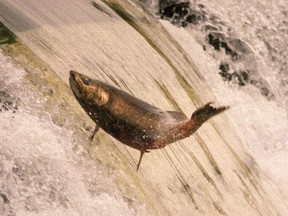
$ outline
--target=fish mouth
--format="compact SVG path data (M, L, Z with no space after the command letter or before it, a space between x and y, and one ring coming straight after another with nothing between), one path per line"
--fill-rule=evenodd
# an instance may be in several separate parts
M69 81L71 82L72 81L76 82L76 75L78 75L80 74L75 71L71 70L70 69L70 74Z
M72 70L70 70L70 78L76 79L75 78L75 74L78 73Z
M81 97L81 94L80 87L76 80L76 76L80 74L75 71L71 70L70 71L70 75L69 79L70 87L72 91L76 97L77 98Z

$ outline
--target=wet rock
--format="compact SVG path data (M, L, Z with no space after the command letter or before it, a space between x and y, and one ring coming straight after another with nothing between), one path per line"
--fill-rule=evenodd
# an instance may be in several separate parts
M189 23L194 24L192 25L196 25L200 23L205 21L206 20L206 16L204 12L205 11L199 10L191 10L189 15L186 17L186 21Z
M219 73L223 79L224 81L228 81L229 82L233 80L236 83L240 86L244 86L248 84L249 82L249 71L247 70L243 70L237 71L230 69L230 67L228 63L222 62L219 67Z
M173 3L169 5L163 9L162 9L160 13L164 16L170 18L174 17L176 15L180 17L184 17L184 16L188 15L189 11L189 8L190 2L181 2L179 3Z
M248 48L244 42L238 38L236 38L229 36L229 31L227 30L227 36L219 30L227 29L232 29L224 24L219 18L214 15L209 15L205 10L205 6L202 4L196 4L192 5L187 1L182 2L174 0L176 1L160 1L160 7L159 11L161 19L167 19L172 23L179 26L184 27L200 25L200 30L204 32L204 36L206 37L206 42L210 45L217 51L223 50L234 61L238 60L243 54L248 52Z
M189 9L190 3L191 2L173 2L175 3L171 3L159 11L159 12L161 19L169 19L172 23L176 24L180 24L185 21L185 17L190 13L190 7ZM187 24L182 24L182 26L187 26Z
M161 19L165 19L170 20L173 24L180 25L183 27L187 27L189 23L195 25L206 20L206 17L204 12L202 9L205 7L202 5L197 5L194 9L193 7L192 9L189 1L185 2L173 1L168 2L168 3L164 1L164 3L160 1L160 7L159 12Z
M166 17L167 18L171 18L175 15L177 14L177 15L182 17L188 14L189 13L189 9L190 3L189 1L185 2L173 1L165 1L161 0L163 1L159 1L159 12L162 18Z
M200 34L204 38L198 38L199 42L202 46L204 51L206 51L213 53L213 57L217 58L221 62L219 66L219 74L223 80L239 86L252 85L259 89L260 93L268 99L273 98L274 97L269 84L264 82L256 71L251 72L251 66L249 62L254 61L254 53L244 40L236 35L233 28L225 23L221 18L211 12L202 4L197 4L194 2L175 0L159 0L159 9L160 17L169 21L175 25L186 28L190 28L197 32L197 38ZM263 33L259 30L259 35L265 43L267 50L271 53L271 57L274 62L276 58L274 54L278 52L279 48L274 48L269 41L262 37ZM272 27L265 27L262 31L274 31ZM243 65L245 62L247 58L248 65ZM214 55L218 52L223 52L219 55ZM240 63L242 69L234 69L239 68ZM227 56L223 55L224 52ZM211 47L213 51L211 52Z
M239 73L242 80L246 83L249 81L249 71L248 70L246 71L240 71L240 73Z
M229 64L227 63L221 63L219 67L220 72L219 73L223 79L224 81L228 81L228 82L232 80L232 75L233 74L229 73Z
M210 32L207 36L207 40L209 44L213 46L215 50L220 51L222 47L224 49L226 54L231 56L232 60L237 60L239 57L238 53L232 49L228 43L227 42L227 38L223 33L215 32Z

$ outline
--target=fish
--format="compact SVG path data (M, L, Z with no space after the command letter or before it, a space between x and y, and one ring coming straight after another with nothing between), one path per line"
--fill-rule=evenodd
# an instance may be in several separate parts
M205 122L212 117L221 113L229 108L229 106L214 107L210 102L199 108L192 113L191 118L187 118L185 114L181 112L171 111L164 111L144 101L133 96L122 90L98 80L89 77L71 69L69 79L70 87L75 97L84 110L88 115L96 124L92 137L93 138L100 127L107 133L124 144L140 151L140 157L137 166L138 171L144 154L151 150L163 148L167 145L186 138L192 135Z

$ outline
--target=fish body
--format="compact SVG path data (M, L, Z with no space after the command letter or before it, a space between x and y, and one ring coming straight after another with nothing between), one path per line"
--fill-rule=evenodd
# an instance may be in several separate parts
M75 97L85 111L96 124L106 132L118 140L127 145L136 149L140 150L140 158L137 167L138 171L144 153L152 149L158 149L176 141L187 137L194 133L203 123L213 116L222 112L229 107L223 107L215 108L209 103L198 109L193 113L191 118L187 118L184 113L172 111L164 111L137 98L123 91L105 83L88 77L75 71L70 71L70 76L69 80L70 86Z

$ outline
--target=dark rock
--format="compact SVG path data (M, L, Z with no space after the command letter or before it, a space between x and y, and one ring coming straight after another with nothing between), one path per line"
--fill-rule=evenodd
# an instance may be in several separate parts
M220 51L221 46L221 42L222 43L224 39L224 35L218 32L211 32L207 35L208 43L213 46L215 50Z
M162 16L168 18L172 18L176 15L180 16L178 17L183 17L187 15L188 15L190 8L189 9L190 4L189 0L188 2L172 2L167 6L161 9L161 7L159 12L161 15Z
M245 86L249 81L249 72L248 70L236 71L231 71L228 63L224 63L222 62L219 67L219 73L223 79L224 81L228 81L229 82L233 80L240 86Z
M186 21L182 21L184 22L181 22L181 26L184 27L184 28L188 26L188 23Z
M219 67L220 71L224 73L227 73L229 70L229 64L227 63L221 63Z
M247 83L249 80L249 71L241 71L240 74L241 78L242 76L243 81Z
M195 14L189 14L186 19L187 22L189 23L196 24L197 22L197 18Z
M231 56L232 60L237 60L238 58L238 53L235 51L228 45L226 36L224 34L217 32L210 32L207 36L208 43L213 46L215 50L220 51L222 47L224 49L226 54Z
M203 21L207 20L206 17L205 13L202 9L205 7L203 5L199 5L194 8L190 8L190 1L184 2L175 1L171 1L168 3L164 5L166 6L162 6L165 4L160 5L160 9L159 11L161 19L166 19L170 20L173 24L177 24L182 26L183 27L189 26L187 25L190 24L196 25Z

